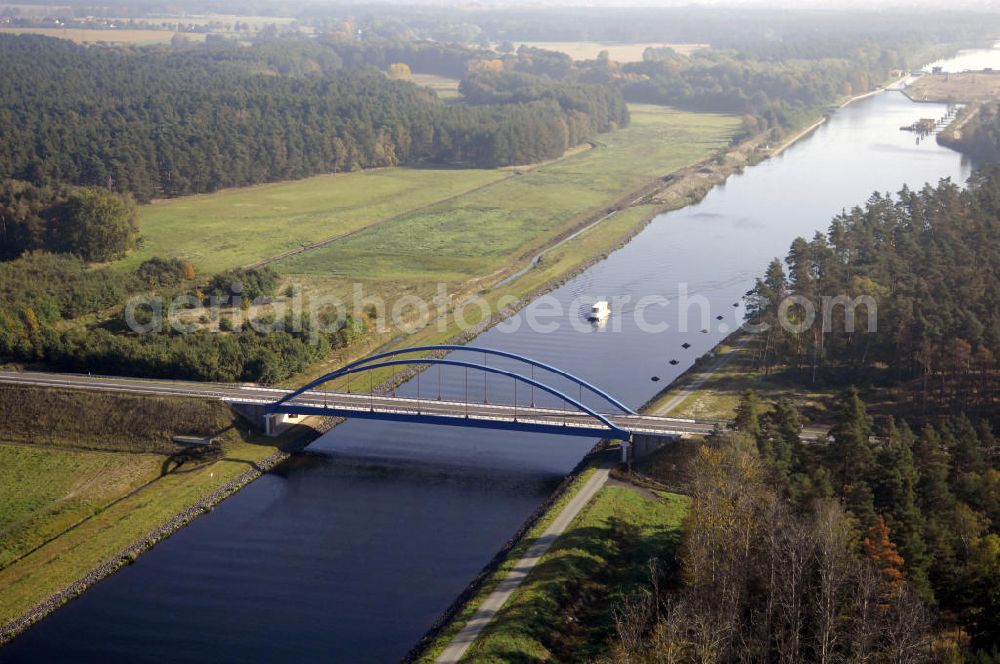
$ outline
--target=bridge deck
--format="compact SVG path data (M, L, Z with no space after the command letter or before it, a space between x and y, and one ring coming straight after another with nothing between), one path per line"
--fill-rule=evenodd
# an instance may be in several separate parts
M276 413L352 417L547 432L600 437L607 433L607 427L589 415L575 410L494 404L469 403L434 399L334 392L315 390L303 394L277 408ZM123 378L70 374L53 374L29 372L0 372L0 383L128 393L217 399L232 403L268 405L289 394L290 390L247 385ZM711 432L718 424L686 419L638 415L604 414L616 427L634 434L657 436L703 435Z

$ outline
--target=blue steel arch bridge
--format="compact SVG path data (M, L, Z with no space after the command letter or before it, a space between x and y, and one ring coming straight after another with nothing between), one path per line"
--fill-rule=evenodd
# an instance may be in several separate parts
M641 415L590 382L551 365L515 353L483 347L456 345L436 345L405 348L379 353L348 364L287 393L265 407L271 432L281 421L281 416L317 415L556 434L634 441L638 436L647 442L711 433L719 423L676 418ZM379 390L377 381L401 370L414 374L407 395L398 395L395 390ZM510 385L502 398L490 395L489 379ZM448 392L441 391L441 369L449 369L452 378ZM482 393L469 391L478 374L483 374ZM515 368L502 368L489 363L491 358L500 358ZM464 389L454 381L456 371L464 380ZM335 390L319 388L332 382L338 386Z
M550 365L515 353L473 346L439 345L411 347L379 353L351 363L293 390L244 384L228 384L0 370L0 383L68 389L179 396L221 400L258 419L267 434L278 433L290 420L305 415L367 419L617 439L626 452L632 442L637 452L684 436L709 434L723 423L640 415L592 383ZM413 377L399 388L379 389L387 378L404 378ZM451 372L446 391L442 389L442 371Z

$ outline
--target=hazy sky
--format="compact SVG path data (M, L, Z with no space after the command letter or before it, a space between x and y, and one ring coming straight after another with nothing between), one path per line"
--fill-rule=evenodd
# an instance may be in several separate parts
M878 9L962 9L976 11L1000 11L1000 0L455 0L451 3L446 0L426 0L433 4L474 4L494 6L501 5L580 6L701 6L775 8L880 10Z

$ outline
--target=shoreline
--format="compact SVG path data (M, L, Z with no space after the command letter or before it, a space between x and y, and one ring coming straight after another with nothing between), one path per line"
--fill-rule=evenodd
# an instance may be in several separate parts
M514 283L538 265L538 258L602 225L617 213L650 200L650 210L616 238L602 244L602 248L538 286L519 295L514 303L477 324L452 336L450 343L463 344L512 316L539 297L558 288L627 244L659 215L699 203L710 191L747 167L760 162L752 159L764 138L762 134L757 134L686 167L675 170L642 186L624 193L606 207L585 217L551 238L534 252L526 267L517 268L525 259L516 261L511 275L501 274L489 290L494 291ZM51 594L17 617L0 626L0 648L36 623L82 594L92 585L110 576L192 521L268 472L274 469L342 422L341 418L323 418L316 427L302 433L301 438L285 450L277 450L250 469L194 503L62 589ZM522 525L470 583L465 590L435 622L431 629L438 634L476 592L532 527L545 517L593 455L592 450ZM390 390L392 386L410 379L417 373L418 368L412 368L381 384L376 391ZM429 630L407 657L416 659L428 644L419 648L432 635ZM397 346L427 327L377 347L383 349ZM725 165L704 178L700 171L721 159ZM665 203L657 198L665 194L679 194L679 202ZM806 137L812 129L796 134L782 149ZM824 117L814 127L825 122Z
M799 141L805 138L828 121L829 117L829 113L823 113L822 117L818 120L804 129L770 153L769 157L775 157L779 155ZM858 101L890 90L893 86L897 85L908 78L908 76L902 76L890 82L888 82L872 90L850 97L835 107L838 109L842 109Z
M217 505L266 473L272 470L334 426L335 422L324 429L325 422L321 422L318 426L302 432L299 438L286 450L278 449L237 477L225 483L206 496L185 508L144 536L134 541L109 560L91 569L78 579L65 587L51 594L20 615L0 626L0 649L35 624L85 592L90 586L103 580L122 568L135 562L139 556L151 549L160 541L167 538L198 517L210 511Z
M457 617L510 556L513 550L531 544L526 539L513 544L509 541L505 545L455 601L440 617L402 661L413 662L426 656L434 648L449 645L436 643L436 639L451 626ZM743 336L743 329L737 329L719 342L712 349L695 360L691 366L635 410L642 413L655 408L659 412L663 398L682 387L694 373L711 373L728 363L730 356L716 357L718 349L726 345L731 345ZM552 509L569 488L567 483L561 485L546 503L550 506L541 514L533 514L519 532L522 539L536 522L553 517ZM825 114L820 119L796 134L769 156L775 156L808 136L827 121L829 116ZM727 180L730 175L741 169L727 169L721 182L715 183L697 199L682 206L665 206L639 227L631 237L660 214L696 204L712 189ZM837 108L843 108L854 102L883 92L899 80L850 98L841 103ZM737 148L751 144L758 145L761 139L759 135L742 142ZM531 265L514 274L521 276L535 265ZM579 466L572 471L574 478L579 472ZM597 225L611 214L592 224ZM704 163L711 163L713 159L705 159ZM722 154L732 153L732 148ZM589 226L576 233L583 233ZM540 256L554 246L541 252Z
M512 560L515 552L519 554L536 542L537 538L526 539L528 534L539 522L553 520L559 516L555 509L572 488L572 483L603 453L607 454L612 447L607 439L600 441L544 503L532 515L440 617L402 661L406 664L419 661L431 662L428 656L434 651L436 660L452 643L454 635L445 642L437 641L450 628L454 628L456 636L470 621L455 622L459 615L468 610L475 616L476 608L470 604L488 584L497 586L503 583L505 578L496 575L505 562ZM650 411L661 416L661 402L670 392L686 389L685 382L694 373L711 373L726 365L732 356L714 357L708 354L724 345L741 338L745 332L738 329L719 342L712 350L696 359L695 363L635 410L644 414ZM705 362L711 362L710 366L703 370ZM480 629L488 627L488 623Z

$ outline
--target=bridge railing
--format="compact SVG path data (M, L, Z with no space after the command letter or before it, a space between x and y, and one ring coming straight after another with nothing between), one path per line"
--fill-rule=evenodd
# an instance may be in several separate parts
M605 415L583 402L582 398L576 398L531 376L526 376L517 372L461 360L432 357L405 357L397 359L387 359L417 352L452 350L468 350L517 359L530 365L540 367L570 379L579 386L582 395L583 389L599 396L627 414L635 413L600 389L570 374L531 359L502 351L461 346L422 346L383 353L350 363L339 369L324 375L281 398L271 406L271 413L280 408L282 412L290 412L296 399L323 384L342 378L366 372L371 377L376 370L393 367L452 366L494 375L511 378L514 387L513 420L518 420L517 384L523 384L553 396L594 420L598 430L603 426L605 435L617 438L627 438L629 434ZM470 418L468 380L466 380L466 390L463 417ZM419 389L419 372L417 372L417 384L416 413L420 416L422 399ZM370 377L369 390L374 400L374 385ZM485 419L489 417L477 412L474 418ZM375 410L373 400L371 410Z

